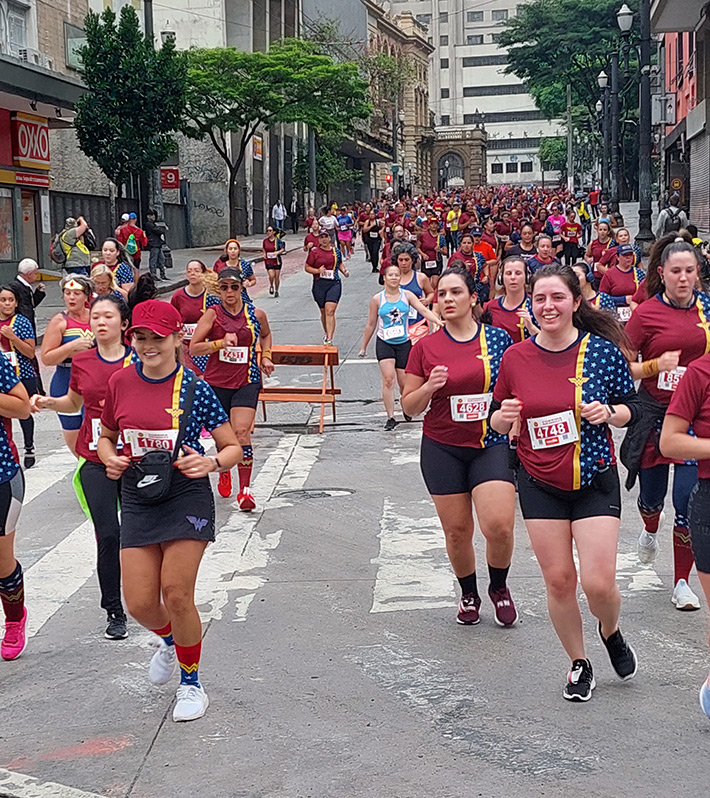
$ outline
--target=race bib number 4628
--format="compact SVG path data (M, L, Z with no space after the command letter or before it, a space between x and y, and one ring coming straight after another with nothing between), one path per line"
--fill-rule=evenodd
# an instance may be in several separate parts
M450 400L451 416L453 421L458 422L471 422L480 421L487 418L492 398L492 392L480 394L451 396Z
M569 410L560 413L528 419L527 424L532 448L536 450L553 448L577 441L579 437L574 412Z

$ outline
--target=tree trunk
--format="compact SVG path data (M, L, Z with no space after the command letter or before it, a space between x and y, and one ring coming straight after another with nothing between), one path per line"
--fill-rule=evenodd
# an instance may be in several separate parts
M228 200L229 208L229 224L230 238L236 238L238 230L238 214L237 199L238 193L237 174L237 170L230 170L229 175Z

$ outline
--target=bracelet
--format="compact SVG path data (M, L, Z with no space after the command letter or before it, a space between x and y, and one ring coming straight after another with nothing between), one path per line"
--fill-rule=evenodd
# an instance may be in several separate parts
M272 360L272 351L270 350L263 350L262 353L262 359L266 358Z
M605 406L609 414L609 419L616 414L616 410L615 409L612 405L608 404L605 405Z
M658 362L658 358L653 359L642 363L642 372L645 377L651 377L656 375L659 373Z
M220 472L221 472L222 468L217 456L210 456L210 459L214 461L215 465L215 471Z
M223 344L223 339L219 339L211 342L211 346L213 351L217 351L222 348Z

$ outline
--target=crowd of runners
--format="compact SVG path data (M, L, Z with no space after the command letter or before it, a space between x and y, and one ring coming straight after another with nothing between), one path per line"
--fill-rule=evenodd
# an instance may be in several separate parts
M535 188L475 189L393 201L388 199L309 211L302 254L323 328L323 346L335 346L337 308L351 267L376 290L362 311L363 335L359 356L364 358L374 335L388 433L397 431L396 392L405 423L423 415L420 468L443 529L447 554L461 591L455 621L476 626L482 613L473 536L476 516L485 540L488 593L497 625L515 627L520 617L507 581L513 558L516 500L544 579L551 621L570 662L562 696L571 701L588 701L597 683L583 639L578 577L613 669L621 680L633 678L640 663L620 629L621 596L616 583L616 561L622 501L613 428L624 429L619 458L626 468L625 490L639 482L639 560L648 565L658 556L666 495L671 484L674 585L670 600L679 611L698 610L701 602L687 581L694 564L706 598L710 600L710 408L710 294L706 291L707 265L693 230L669 230L656 241L645 264L628 231L602 202L589 208L584 197ZM173 719L190 721L205 714L209 701L200 679L201 623L194 601L195 582L205 547L215 539L215 502L208 474L216 472L219 497L232 497L232 468L237 467L236 505L246 513L259 506L251 487L255 412L264 376L273 374L269 317L248 295L256 279L235 238L212 266L193 259L186 266L187 285L162 302L149 275L140 275L117 238L108 238L89 274L67 274L60 283L65 309L49 321L38 356L55 370L46 396L38 369L34 315L16 285L0 286L0 416L0 592L5 618L2 658L16 660L27 645L23 571L14 554L14 537L24 492L23 470L35 465L33 414L45 410L57 413L67 447L76 457L75 491L95 530L101 606L107 614L106 638L127 637L127 613L161 640L148 669L153 684L167 684L181 673ZM291 239L268 227L261 254L271 297L279 297L281 267ZM36 279L36 263L20 263L20 281L31 289ZM699 692L702 709L710 718L710 675ZM20 419L24 459L13 442L11 419ZM361 241L369 269L350 263Z

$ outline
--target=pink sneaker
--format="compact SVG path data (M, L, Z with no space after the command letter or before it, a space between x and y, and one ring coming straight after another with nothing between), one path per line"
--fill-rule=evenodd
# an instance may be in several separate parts
M8 661L16 659L21 655L25 648L27 643L25 630L28 614L25 606L22 620L14 622L10 621L6 621L5 626L5 633L0 648L0 652L3 659Z

